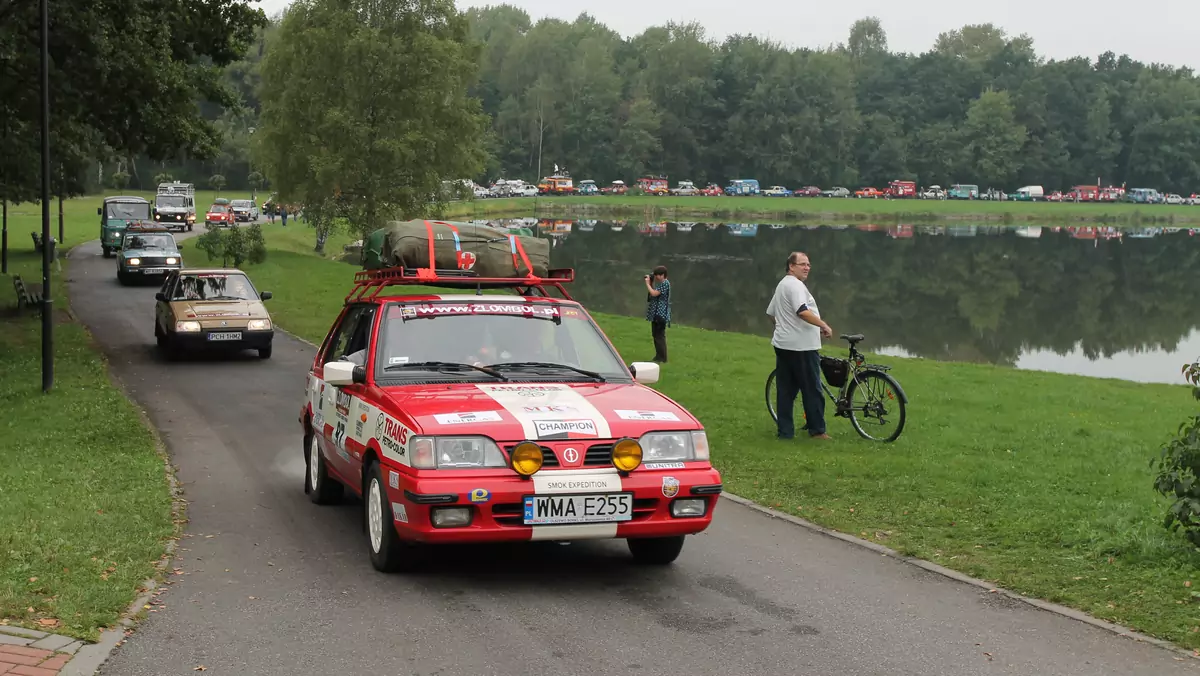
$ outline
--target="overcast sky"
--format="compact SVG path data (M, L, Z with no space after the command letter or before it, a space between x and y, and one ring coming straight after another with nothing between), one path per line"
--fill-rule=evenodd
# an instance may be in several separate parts
M687 3L637 0L601 0L593 2L570 0L513 0L508 3L524 9L535 20L546 16L571 20L585 11L626 38L649 27L672 21L695 21L704 26L710 37L720 39L735 32L769 38L792 47L822 47L844 41L853 22L865 16L879 16L888 36L890 50L917 53L930 49L938 33L970 24L991 22L1012 35L1029 34L1039 55L1058 59L1081 55L1093 58L1104 52L1126 53L1137 60L1190 67L1200 72L1200 51L1195 46L1195 37L1200 31L1200 0L1091 0L909 0L856 0L849 2L823 2L776 0L691 0ZM287 5L290 0L261 0L260 5L270 16ZM455 0L461 9L498 4L492 1Z

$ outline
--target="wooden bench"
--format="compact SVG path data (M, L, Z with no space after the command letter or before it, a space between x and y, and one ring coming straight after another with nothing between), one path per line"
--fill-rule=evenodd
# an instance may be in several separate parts
M18 305L18 311L26 307L41 307L43 299L42 291L43 287L41 283L35 283L27 284L21 279L20 275L13 275L13 282L14 289L17 295Z

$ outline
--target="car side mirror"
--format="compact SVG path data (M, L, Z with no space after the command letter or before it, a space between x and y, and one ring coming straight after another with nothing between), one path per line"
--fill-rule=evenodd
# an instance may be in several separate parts
M632 362L629 367L633 375L636 382L644 384L651 384L655 383L659 380L660 370L660 364L652 362Z
M97 215L103 215L103 213L102 208L98 207L97 210Z
M335 386L345 386L354 384L365 383L366 378L365 367L349 361L335 361L324 364L324 380L328 383Z
M269 291L265 291L260 293L260 298L264 301L268 300L272 298L272 293Z
M167 293L160 291L155 294L155 300L163 302L167 302L168 300Z

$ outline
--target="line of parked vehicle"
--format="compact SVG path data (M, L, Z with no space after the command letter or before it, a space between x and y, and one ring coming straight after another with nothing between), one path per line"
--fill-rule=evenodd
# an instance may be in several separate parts
M1011 193L991 188L981 191L977 184L955 184L946 189L938 185L920 187L914 181L893 180L883 189L867 186L853 191L841 186L824 189L812 185L792 190L781 184L762 189L757 179L734 179L723 187L713 182L701 189L689 180L678 181L676 188L670 188L666 175L638 177L635 185L643 194L685 196L727 196L758 195L770 197L821 197L840 198L961 200L1055 202L1127 202L1149 204L1200 204L1200 193L1186 198L1174 193L1165 194L1150 188L1127 189L1123 186L1077 185L1066 191L1045 192L1043 186L1024 186ZM553 175L544 177L535 187L520 180L499 179L489 187L470 184L476 198L485 198L554 195L625 195L631 189L620 179L605 187L599 187L594 180L586 179L576 184L567 171L556 171Z

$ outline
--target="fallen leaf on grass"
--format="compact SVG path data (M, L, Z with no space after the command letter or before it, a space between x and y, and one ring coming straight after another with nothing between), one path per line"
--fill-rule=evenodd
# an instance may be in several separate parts
M208 670L206 669L208 668L203 665L199 665L195 667L194 666L193 671L203 671Z
M1184 583L1184 587L1191 587L1191 581L1185 581Z
M29 578L29 582L34 583L32 582L37 582L38 578L38 577L34 576L36 577L31 577Z
M50 618L43 618L38 620L38 624L43 627L57 627L60 625L60 621L58 619Z

